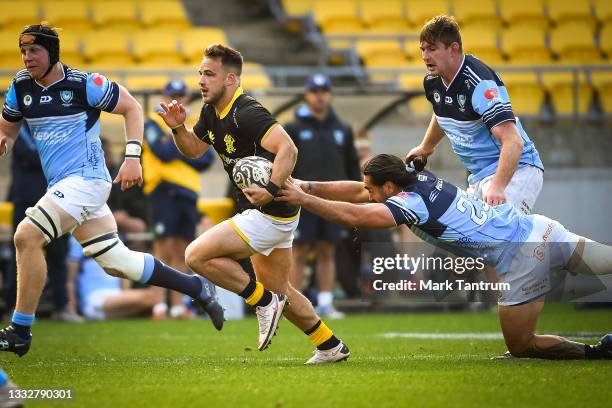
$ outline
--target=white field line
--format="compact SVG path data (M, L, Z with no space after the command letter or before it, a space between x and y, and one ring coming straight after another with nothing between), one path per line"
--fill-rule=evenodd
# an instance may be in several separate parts
M499 340L504 338L501 332L455 333L443 333L411 332L388 332L386 333L379 333L378 336L390 339L400 338L417 339L452 340ZM556 335L576 339L597 339L601 337L602 333L594 333L583 332L579 333L556 333Z

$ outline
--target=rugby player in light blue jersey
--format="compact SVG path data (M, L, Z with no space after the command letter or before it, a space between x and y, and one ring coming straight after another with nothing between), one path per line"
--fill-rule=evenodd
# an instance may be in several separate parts
M437 16L425 24L420 34L420 48L428 72L424 79L425 93L434 110L430 124L420 145L412 149L407 155L407 160L420 156L430 156L443 137L447 136L453 149L470 173L468 180L469 191L492 206L508 202L524 213L529 214L541 190L543 182L543 165L534 144L527 135L518 118L514 115L507 90L497 73L477 58L463 53L461 36L457 22L450 16Z
M85 73L66 66L59 61L59 37L55 30L44 24L28 26L19 36L19 45L25 68L17 73L8 91L0 120L0 154L5 155L11 150L23 120L27 122L37 147L48 184L48 191L35 206L26 210L26 218L18 225L14 237L16 249L18 282L16 306L11 325L0 331L0 350L13 352L21 356L28 352L31 341L30 327L34 320L34 314L46 280L46 268L43 251L46 244L64 234L71 232L81 244L85 255L93 257L109 274L142 283L172 289L189 295L209 314L216 328L220 330L223 323L223 310L216 300L214 286L202 277L184 274L170 268L148 254L129 250L118 238L116 222L106 202L111 189L111 180L105 164L99 136L100 128L99 117L102 110L124 116L127 137L126 158L113 182L120 183L123 190L143 182L140 160L144 121L141 107L125 88L96 73Z
M330 221L356 227L385 228L407 225L427 235L431 242L455 253L483 256L495 270L498 280L511 288L501 292L498 304L501 325L506 344L512 356L554 359L612 359L612 335L608 334L595 346L574 342L558 336L535 334L537 320L544 304L543 296L551 290L550 270L554 268L567 270L573 273L604 275L612 273L612 247L600 244L566 230L559 222L540 215L525 215L509 204L491 206L429 172L423 170L422 160L411 167L405 165L398 157L383 154L373 157L363 166L364 182L349 181L327 182L288 181L277 199L298 205Z

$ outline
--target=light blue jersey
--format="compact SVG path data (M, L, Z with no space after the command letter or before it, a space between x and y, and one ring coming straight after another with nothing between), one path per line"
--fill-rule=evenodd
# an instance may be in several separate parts
M63 77L51 85L44 87L30 77L26 69L17 73L8 91L2 113L3 118L13 123L25 119L35 142L49 187L66 177L76 175L88 179L102 179L111 181L105 162L100 140L100 114L102 110L110 112L116 107L119 97L119 86L103 76L95 73L85 73L62 65Z
M513 113L509 95L505 86L497 74L490 68L472 55L466 55L456 76L447 87L439 76L425 76L424 83L426 96L432 105L437 122L448 138L453 149L470 173L468 183L473 184L495 173L497 169L502 145L490 132L493 127L506 121L514 121L524 144L523 150L518 167L529 165L544 169L538 152L522 126L521 122Z
M533 227L533 217L521 214L510 203L493 207L429 172L423 171L417 176L415 181L398 194L386 200L385 204L391 212L397 225L405 224L420 230L435 240L436 244L455 252L470 253L486 257L488 264L497 265L509 258L521 243L525 242Z

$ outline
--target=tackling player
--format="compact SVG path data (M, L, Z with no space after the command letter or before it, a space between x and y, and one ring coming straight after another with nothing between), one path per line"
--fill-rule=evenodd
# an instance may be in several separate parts
M184 125L187 116L183 105L175 101L167 105L163 103L160 115L173 131L175 142L182 154L190 158L198 158L213 145L232 181L232 170L236 162L244 157L255 155L269 159L273 164L270 182L265 188L251 188L241 191L233 184L239 213L207 231L190 244L185 253L187 265L194 271L205 276L217 285L240 295L250 305L255 307L259 325L258 350L266 349L275 333L282 313L308 336L317 348L314 355L305 364L316 364L340 361L348 358L349 350L319 318L307 298L289 284L292 257L291 250L294 232L299 222L299 207L272 200L293 170L297 156L297 149L285 130L267 110L253 98L244 94L240 82L243 60L240 52L220 44L213 44L206 48L199 70L200 76L199 85L204 103L198 122L191 131ZM251 256L257 280L247 274L237 261Z
M46 267L44 259L44 247L53 240L67 233L72 233L81 244L85 255L93 257L109 274L145 284L172 289L191 296L209 313L216 328L220 330L223 323L223 310L211 293L210 285L203 277L186 275L170 268L150 255L130 250L118 239L116 222L106 202L112 185L101 148L99 116L102 110L124 116L127 138L126 157L114 182L126 189L143 182L140 159L143 130L143 114L140 105L125 88L96 73L87 73L68 67L60 62L60 38L55 30L43 24L28 26L19 37L19 45L25 68L17 73L9 89L0 118L0 154L6 155L13 146L23 119L27 122L37 147L48 184L48 191L35 206L26 210L26 218L18 226L14 235L16 249L18 282L16 306L11 325L0 331L0 350L14 352L22 357L29 350L31 339L30 327L34 321L34 314L46 280Z
M278 200L301 206L331 221L357 227L389 228L404 225L414 227L445 248L463 253L476 253L491 261L501 283L507 282L511 289L501 292L498 308L502 330L507 347L513 356L552 359L612 359L612 335L608 334L596 345L585 345L557 336L535 334L537 320L544 304L543 297L551 288L549 273L552 268L562 268L571 272L602 275L612 273L612 248L577 235L567 230L558 222L540 215L524 215L508 204L493 207L427 171L421 171L423 166L407 167L398 157L383 154L373 157L363 166L364 182L347 181L331 182L287 182ZM303 190L310 190L313 195L306 194Z
M507 90L497 73L477 58L463 53L460 29L454 18L442 15L435 17L425 24L420 34L420 47L428 73L424 79L425 95L432 105L434 113L423 140L419 146L412 149L407 155L408 162L414 157L431 155L443 137L447 136L454 151L465 165L470 174L468 178L469 191L492 206L508 202L526 214L530 213L542 187L543 181L543 165L533 142L529 139L518 118L514 115Z

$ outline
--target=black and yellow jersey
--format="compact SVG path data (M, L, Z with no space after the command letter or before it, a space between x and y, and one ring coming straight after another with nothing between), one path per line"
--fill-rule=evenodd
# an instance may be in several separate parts
M268 110L253 98L243 93L242 88L238 88L230 102L221 112L217 112L213 105L205 104L202 108L198 122L193 129L195 134L204 142L213 146L221 159L225 170L228 174L232 182L239 211L251 208L255 208L233 182L232 171L236 162L244 157L256 155L274 161L275 155L263 148L261 144L278 123ZM296 217L300 208L283 202L274 201L258 209L265 214L283 219Z

